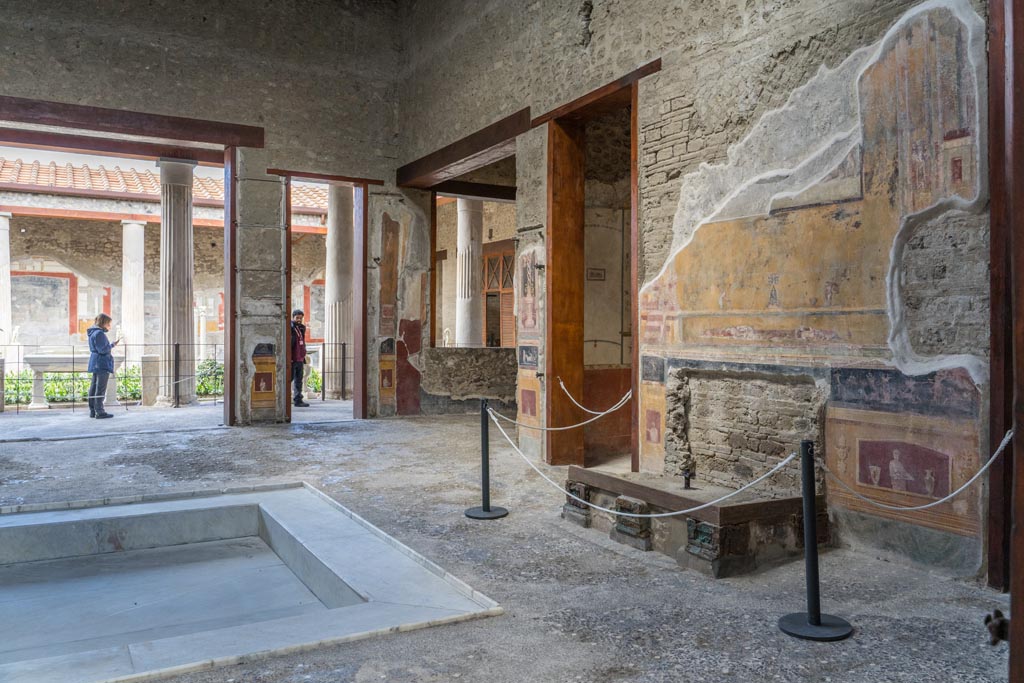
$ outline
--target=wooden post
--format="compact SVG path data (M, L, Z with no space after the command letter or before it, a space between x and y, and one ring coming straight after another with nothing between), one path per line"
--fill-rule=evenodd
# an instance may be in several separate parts
M559 376L573 396L583 396L584 278L584 180L585 168L584 129L582 124L555 118L548 123L547 210L546 318L545 373L547 426L564 426L581 422L582 415L558 384ZM545 460L552 465L584 465L583 430L546 433Z
M1009 290L1012 298L1013 398L1014 428L1017 434L1007 454L1013 454L1012 517L1010 557L1011 626L1010 631L1009 681L1024 681L1024 468L1017 463L1024 452L1021 440L1024 436L1024 178L1024 13L1013 0L1002 0L1000 16L993 15L993 39L989 55L1003 48L1005 71L1002 82L990 84L992 89L1004 88L1004 123L1006 127L1005 164L994 172L1005 172L1005 185L995 188L1001 190L999 197L992 195L993 205L1006 212L1007 222L1006 227L1011 243L1011 276Z

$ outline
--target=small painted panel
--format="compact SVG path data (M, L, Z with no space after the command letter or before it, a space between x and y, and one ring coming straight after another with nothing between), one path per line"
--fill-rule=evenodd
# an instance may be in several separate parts
M861 485L914 493L936 499L944 497L950 493L951 457L945 453L916 444L899 441L862 440L858 444L858 481Z
M519 351L519 366L523 368L538 368L538 347L530 345L522 345L518 347Z
M541 402L542 398L541 391L541 384L534 371L526 369L520 369L518 373L518 421L533 426L540 426ZM540 435L533 430L526 430L532 438L536 438Z
M968 481L981 465L979 433L976 420L864 410L830 406L826 414L826 463L835 476L862 495L887 505L906 506L918 505L942 498ZM829 503L866 514L908 522L962 535L974 535L980 531L981 508L978 487L970 487L951 501L923 511L897 511L878 508L856 497L833 481L828 486Z
M535 339L539 337L539 316L537 302L536 261L537 255L537 249L531 249L519 255L518 266L519 276L518 280L519 292L518 309L519 337L529 339Z
M394 356L396 352L395 345L395 338L386 338L380 342L380 355L385 356Z
M399 222L392 219L388 212L384 212L382 218L380 260L378 267L380 281L379 302L380 309L379 328L379 334L383 336L394 336L396 332L396 308L398 285L399 238L401 227Z
M646 472L663 473L665 457L664 434L666 407L666 397L664 384L647 382L641 382L640 387L640 401L638 418L639 422L638 427L640 434L640 470Z
M657 356L648 356L646 355L641 358L641 377L642 381L648 382L665 383L666 365L665 359Z
M537 417L537 391L530 389L522 389L520 392L520 404L522 415L530 417Z
M644 432L644 438L647 443L660 445L662 442L662 414L656 410L650 409L646 409L645 413Z
M396 388L396 410L399 415L418 415L421 409L420 396L421 373L409 359L411 355L419 354L421 343L422 326L420 320L401 320L399 328L400 338L396 346L396 369L395 374Z

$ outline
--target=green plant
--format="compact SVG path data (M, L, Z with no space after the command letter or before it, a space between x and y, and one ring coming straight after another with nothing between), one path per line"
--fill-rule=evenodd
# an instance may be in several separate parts
M316 393L320 393L322 389L322 379L321 375L317 369L311 368L308 379L307 384L309 391Z
M207 359L200 362L197 367L196 376L196 392L198 396L218 396L223 395L224 381L224 365L214 359Z

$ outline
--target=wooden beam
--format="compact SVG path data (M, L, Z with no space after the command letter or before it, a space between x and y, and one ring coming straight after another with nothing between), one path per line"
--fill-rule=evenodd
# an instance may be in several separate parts
M177 146L177 145L110 138L0 127L0 142L8 145L29 147L33 149L43 149L61 152L106 154L122 158L148 159L161 158L176 158L196 161L204 165L222 165L224 150L206 148Z
M1013 345L1010 281L1010 264L1009 203L1006 194L1006 143L1005 94L1002 86L1006 73L1005 53L1002 49L1004 9L1001 1L991 3L989 28L991 49L989 53L989 130L990 238L990 388L989 447L993 452L1013 422ZM988 585L1003 592L1009 588L1009 551L1012 509L1013 462L1008 454L992 464L989 475L988 521L987 527Z
M527 107L432 153L400 167L397 172L397 186L429 189L442 182L515 154L515 138L531 128L530 111Z
M597 116L617 108L628 106L631 100L631 85L645 76L661 71L661 59L659 58L644 65L624 76L570 102L560 106L532 120L532 128L560 118L572 118L583 120Z
M1024 222L1024 10L1014 0L1003 0L1003 25L996 28L996 35L1003 40L993 41L990 53L1003 47L1006 55L1006 72L1003 81L992 86L1005 88L1004 114L1006 127L1005 198L1009 220L1007 229L1011 237L1011 280L1013 344L1014 429L1016 434L1010 452L1013 456L1012 519L1010 557L1011 624L1010 629L1009 681L1024 681L1024 466L1021 461L1024 456L1024 294Z
M0 121L52 126L104 132L119 135L130 135L163 140L177 140L220 145L259 148L264 147L264 129L260 127L107 108L4 96L0 96Z
M237 214L237 186L236 175L237 153L235 147L228 147L224 152L223 162L224 166L224 292L225 332L224 336L225 348L225 371L223 421L224 425L231 426L237 424L237 416L235 408L238 396L237 369L241 360L238 356L237 337L237 231L238 227Z
M366 178L335 175L289 170L274 168L267 168L267 175L277 175L283 177L324 181L328 183L351 185L384 185L384 180Z
M437 239L437 192L431 192L430 201L430 214L429 239L430 259L429 288L428 299L430 303L430 312L428 324L429 334L429 348L436 348L436 331L437 303L439 296L437 277L437 265L438 257L436 249Z
M287 379L285 383L286 413L286 421L290 423L292 418L292 362L291 323L293 307L292 294L292 260L293 244L290 236L292 219L290 212L285 210L284 215L285 226L284 247L285 254L284 291L286 318L284 323L286 368ZM290 207L292 193L291 178L287 176L284 185L284 207Z
M584 280L584 208L585 140L583 126L573 122L553 120L548 123L547 201L546 326L545 335L546 427L559 427L579 423L583 416L558 384L560 377L571 395L583 396ZM585 465L583 431L577 430L546 432L545 460L552 465Z
M448 180L435 185L432 189L435 193L447 196L503 202L515 202L516 196L516 186L511 186L477 183L453 180Z

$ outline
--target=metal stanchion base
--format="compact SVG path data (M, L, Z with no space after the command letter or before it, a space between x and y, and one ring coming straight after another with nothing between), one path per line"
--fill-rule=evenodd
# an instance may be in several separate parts
M486 520L503 518L508 515L508 510L501 507L492 507L486 511L480 506L470 508L465 511L465 515L470 518L475 519Z
M852 635L854 629L852 625L842 618L826 614L821 614L821 625L814 625L808 622L808 613L792 613L781 617L778 623L780 629L786 634L802 639L816 641L837 641L847 638Z

